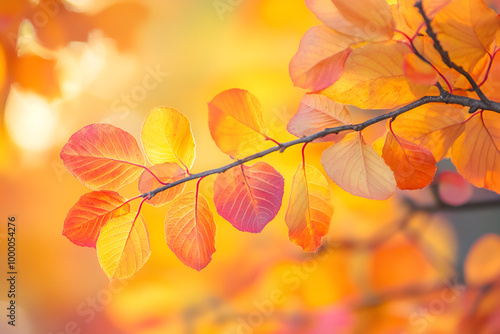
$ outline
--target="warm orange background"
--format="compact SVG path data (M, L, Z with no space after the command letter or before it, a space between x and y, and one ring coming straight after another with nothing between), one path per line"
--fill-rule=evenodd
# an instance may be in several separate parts
M196 158L192 173L225 165L231 160L217 149L208 132L207 102L224 89L241 88L249 90L261 101L270 136L281 142L293 139L286 131L286 123L296 110L303 91L294 88L288 74L288 64L307 28L320 23L307 9L303 0L200 0L178 1L149 0L114 11L110 6L117 1L67 0L55 4L74 8L75 13L94 18L84 20L85 32L81 31L80 21L60 10L30 39L30 25L23 25L23 55L39 55L55 63L55 71L36 71L37 63L25 58L25 65L12 54L12 47L4 37L0 46L0 73L7 99L2 115L3 121L0 150L1 192L1 232L5 233L7 215L17 218L19 311L17 332L5 327L4 318L0 324L1 333L87 333L91 334L130 333L291 333L284 326L308 327L309 312L332 309L343 297L355 297L360 293L405 283L430 281L450 269L434 270L417 248L403 238L394 239L371 258L364 250L328 252L318 259L289 242L284 218L285 209L258 235L239 232L217 215L216 252L210 265L200 273L181 264L168 248L164 238L163 223L168 207L154 208L146 205L143 210L150 234L152 254L145 266L130 280L111 284L99 266L95 250L72 245L61 233L65 214L87 189L66 172L59 157L59 151L72 133L89 123L108 122L129 132L138 138L145 114L154 106L172 106L189 117L196 142ZM344 236L366 238L395 221L402 211L394 201L376 202L353 198L334 188L336 211L329 238ZM288 202L292 176L300 159L300 147L266 158L285 178L284 207ZM30 2L16 1L16 5L4 5L0 29L10 29L24 18L34 19L39 9ZM439 220L427 237L453 260L455 255L454 233L445 221ZM388 323L407 324L411 310L388 304ZM308 148L308 163L319 166L319 152L327 146L319 144ZM211 177L202 181L202 192L211 199ZM136 196L138 192L134 183L121 191L127 197ZM395 254L404 254L395 265L385 261ZM377 320L377 313L362 316L366 324ZM157 83L149 77L151 71L163 72ZM349 321L342 311L337 311L338 323ZM75 36L84 41L68 43L67 35ZM4 279L1 275L2 286L1 303L5 302ZM258 325L245 329L240 320ZM217 3L228 10L219 14L216 8ZM383 126L367 136L375 139ZM132 103L123 102L126 96L132 96ZM275 298L275 291L281 292L281 298ZM270 300L274 311L268 313Z

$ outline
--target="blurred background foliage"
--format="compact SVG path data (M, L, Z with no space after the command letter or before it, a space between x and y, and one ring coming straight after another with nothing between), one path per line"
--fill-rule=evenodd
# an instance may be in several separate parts
M150 235L152 257L133 279L110 283L99 266L94 250L72 245L61 233L66 212L87 189L65 171L58 153L71 134L89 123L108 122L138 137L146 113L154 106L173 106L190 119L197 146L193 173L230 163L230 159L218 150L208 132L206 103L220 92L233 87L247 89L258 97L272 137L282 142L294 139L286 130L286 124L296 111L303 92L292 85L287 66L307 28L320 23L300 0L191 0L187 1L17 0L0 2L0 129L1 213L16 216L18 224L19 315L17 333L113 333L364 333L443 332L460 324L461 305L471 298L464 290L450 288L461 279L461 263L470 244L489 227L487 219L498 222L498 211L436 215L412 210L407 198L421 206L435 203L430 188L414 193L402 192L384 202L366 200L349 195L332 184L336 214L319 254L307 254L288 240L284 208L261 234L241 233L217 215L216 252L210 265L200 273L181 264L165 243L163 221L169 206L143 208ZM295 148L264 158L286 177L284 202L287 206L292 176L300 159L300 148ZM307 162L321 169L318 155L328 144L314 144L307 147ZM374 142L384 131L383 123L367 130L367 139ZM213 176L201 181L202 193L211 198ZM353 121L360 121L378 113L355 111ZM136 185L124 188L125 197L137 196ZM490 198L491 193L475 190L476 199ZM444 309L431 308L436 299ZM0 303L8 301L2 293Z

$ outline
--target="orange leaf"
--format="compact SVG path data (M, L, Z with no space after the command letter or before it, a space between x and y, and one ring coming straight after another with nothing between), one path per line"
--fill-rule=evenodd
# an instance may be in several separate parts
M353 105L363 109L387 109L411 102L425 95L431 86L415 84L407 79L403 70L403 58L412 51L405 43L391 41L383 43L372 43L353 50L346 60L342 77L331 86L321 92L338 103Z
M299 109L289 122L286 129L292 134L298 137L308 136L328 128L337 127L343 125L352 124L351 116L344 105L336 103L323 95L315 94L306 94L302 99ZM331 141L336 142L343 138L346 132L328 135L322 138L318 138L313 142L322 142Z
M195 144L192 134L189 120L182 114L173 108L161 107L156 107L151 110L146 117L141 132L141 139L147 156L150 162L154 164L160 164L170 162L178 163L188 169L192 166L195 158Z
M29 54L16 58L13 68L13 80L19 83L24 89L32 91L38 94L53 98L57 97L61 94L57 75L55 69L57 61L52 59L45 59L35 55Z
M145 159L134 137L127 132L109 124L91 124L81 129L72 135L61 151L60 156L66 168L71 174L82 182L86 186L94 190L116 190L122 186L134 181L141 173Z
M482 0L456 0L451 2L439 12L434 18L433 23L438 34L438 38L442 44L444 49L449 53L451 59L457 64L462 66L467 70L472 70L473 66L485 55L494 39L496 31L499 27L499 20L495 12L486 6Z
M268 139L267 134L267 127L262 118L260 108L260 104L256 97L247 91L239 89L231 89L222 92L216 96L208 103L209 115L209 128L213 139L221 151L229 155L233 158L240 158L269 147L269 144L264 142Z
M423 147L408 141L400 137L396 136L390 131L388 131L385 144L383 148L383 152L382 156L389 167L393 170L397 184L400 189L420 189L428 185L433 179L436 169L436 160L430 151Z
M295 86L312 91L324 89L331 85L342 75L345 61L351 50L349 46L356 42L355 38L337 32L325 26L317 26L309 29L303 37L299 46L299 50L291 60L289 68L290 76Z
M435 157L436 161L440 161L446 154L451 146L464 130L465 126L464 108L445 105L431 104L433 105L424 105L398 116L393 123L393 129L397 136L424 147L431 151Z
M472 196L473 190L471 184L464 179L461 175L455 172L449 171L445 171L439 174L438 182L438 190L441 201L442 201L448 205L457 206L463 205L469 201Z
M155 174L163 183L171 183L181 179L186 176L184 169L175 163L164 163L166 164L155 165L148 169ZM168 189L157 194L151 199L146 200L146 202L154 206L161 206L172 200L183 191L185 187L185 183L184 183ZM159 183L157 179L148 171L145 169L139 179L138 188L141 193L149 192L162 186L163 184Z
M349 133L339 142L333 145L324 151L321 158L321 162L328 176L340 187L344 190L354 195L371 199L383 200L388 198L394 193L396 186L396 182L394 174L381 157L377 154L373 148L365 143L361 133Z
M216 227L208 203L204 197L193 192L189 192L173 202L166 216L165 225L166 240L169 247L179 259L184 264L199 271L208 265L212 258L212 255L215 251L215 237Z
M331 201L330 189L327 181L323 175L314 167L300 164L297 169L294 176L288 209L286 213L285 220L289 229L289 237L291 241L300 246L306 251L315 252L321 245L321 237L325 235L328 231L334 210Z
M73 243L80 246L91 247L96 247L96 243L101 229L108 221L114 218L130 212L130 205L126 203L126 199L121 196L116 192L112 191L96 191L82 195L78 201L70 210L64 222L63 234Z
M465 129L461 136L456 140L452 147L452 161L458 171L464 178L477 187L483 187L494 191L500 194L500 115L494 112L488 111L484 111L476 114L469 120L466 123Z
M353 34L358 35L365 35L366 39L373 41L391 40L394 32L394 21L393 21L390 7L385 0L359 0L355 1L349 0L332 0L333 3L342 16L348 21L353 24L356 28ZM335 25L331 28L336 29Z
M136 213L130 213L111 219L101 230L97 244L97 253L100 265L110 279L125 279L130 277L142 267L148 259L150 255L150 248L148 234L145 224L144 218L140 215L136 219Z
M468 284L475 285L480 285L488 283L500 277L500 258L498 255L500 252L500 236L496 234L488 234L484 235L474 243L469 251L465 260L464 269L465 277Z
M266 163L259 162L251 166L244 166L236 167L218 175L214 182L214 202L218 213L232 224L237 229L245 232L260 233L263 229L277 214L281 206L284 189L284 179L275 169Z
M415 83L425 85L434 85L438 79L438 75L435 69L429 64L420 59L415 53L410 53L405 55L403 63L403 70L407 78L411 80Z

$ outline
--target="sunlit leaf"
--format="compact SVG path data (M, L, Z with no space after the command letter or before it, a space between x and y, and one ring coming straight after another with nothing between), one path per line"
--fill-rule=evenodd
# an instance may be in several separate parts
M138 188L141 193L149 192L163 186L151 173L152 172L164 183L171 183L181 179L186 176L185 170L179 165L175 163L164 163L166 164L155 165L148 169L151 171L144 170L144 171L139 179ZM184 190L185 182L176 186L163 191L157 194L151 199L146 200L146 202L154 206L161 206L172 200Z
M61 151L60 156L66 168L71 174L82 182L86 186L94 190L115 190L133 181L139 176L143 169L141 166L145 164L145 159L134 137L127 132L109 124L91 124L81 129L72 135Z
M256 97L247 91L239 89L231 89L222 92L213 98L208 104L209 114L209 128L213 139L221 151L229 155L233 158L240 158L271 146L264 142L268 139L267 134L267 127L262 118L260 108L260 104Z
M167 245L179 259L184 264L199 271L208 265L212 259L212 255L215 251L215 237L216 227L207 201L202 195L190 192L174 200L167 214L165 221L165 229Z
M306 94L302 99L298 111L289 122L286 129L292 134L298 137L308 136L323 130L327 128L331 128L352 123L351 117L344 105L336 103L324 95L314 94ZM313 142L319 142L330 141L337 142L345 136L345 131L338 134L331 134L317 139Z
M473 190L471 184L464 179L461 175L455 172L449 171L444 171L439 174L438 181L438 190L441 201L449 205L455 206L459 206L464 204L468 202L472 196Z
M342 140L324 151L321 158L321 162L328 176L340 187L351 194L371 199L376 199L381 200L389 198L394 192L396 187L396 181L393 172L371 146L365 143L361 133L349 133Z
M81 196L77 203L71 208L64 222L64 226L63 233L70 241L79 246L96 247L96 243L101 229L108 221L114 218L130 212L130 205L126 203L126 199L121 196L116 192L112 191L95 191Z
M397 185L401 189L420 189L428 185L433 179L436 169L436 161L431 152L422 146L410 142L400 137L396 136L390 131L388 131L385 144L383 148L383 152L382 157L394 173Z
M147 156L150 162L154 164L159 164L171 162L180 164L188 169L192 166L195 158L195 143L191 131L190 122L186 117L176 110L172 108L162 107L156 107L151 110L146 117L141 133L141 139Z
M500 194L500 114L489 111L484 111L477 114L467 121L465 130L452 146L452 161L458 171L464 178L477 187L483 187L494 191Z
M372 43L353 50L350 54L345 63L343 75L331 86L322 92L337 103L354 105L364 109L387 109L408 103L425 95L431 86L413 83L407 79L403 70L403 61L405 56L411 52L409 46L400 42L389 41L384 43Z
M150 248L148 234L143 216L139 214L134 222L137 213L130 213L111 219L101 230L97 244L97 253L100 265L110 279L125 279L130 277L142 267L148 259L150 255Z
M394 24L389 4L384 0L360 0L356 1L348 0L332 0L333 3L342 16L356 27L356 30L361 30L368 39L373 41L388 40L392 38L394 31ZM331 28L336 29L335 24ZM357 35L361 35L361 33L354 33Z
M433 21L438 37L444 48L449 54L452 60L459 65L463 66L467 70L471 70L473 66L485 55L494 39L496 31L499 27L499 20L495 12L487 7L482 0L456 0L451 2L437 13Z
M469 251L465 260L464 269L465 277L468 284L475 285L480 285L488 283L500 277L500 258L498 255L500 252L500 236L496 234L486 234L479 239L474 243Z
M312 91L316 91L326 88L332 84L342 75L345 61L351 50L349 46L357 41L353 37L339 33L325 26L316 26L308 30L302 38L297 54L291 59L289 69L291 78L295 86Z
M218 213L232 224L237 229L245 232L260 233L265 226L275 217L281 207L284 188L284 179L275 169L266 163L259 162L251 166L246 166L242 165L231 169L218 175L214 182L214 202Z
M300 164L297 169L294 175L289 203L285 218L289 231L289 237L291 241L300 246L306 251L315 252L321 245L321 237L325 235L328 231L333 212L333 206L331 202L330 188L326 179L317 169L311 166Z
M431 104L433 105L424 105L398 116L393 123L393 129L396 135L416 144L423 146L432 152L436 160L439 161L444 157L453 143L458 138L465 128L465 123L464 108L447 105Z
M61 94L57 74L55 70L57 61L53 59L45 59L36 55L28 54L17 58L12 69L13 80L25 89L50 98L58 97Z
M412 81L417 84L428 85L435 85L438 79L438 74L434 68L429 64L420 59L417 55L413 53L409 53L404 57L403 66L403 70L406 77Z

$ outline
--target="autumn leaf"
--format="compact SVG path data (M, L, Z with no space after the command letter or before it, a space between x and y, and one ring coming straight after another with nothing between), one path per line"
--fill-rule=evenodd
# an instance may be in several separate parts
M500 252L500 236L496 234L488 234L484 235L474 243L469 251L465 260L464 267L465 278L468 284L475 285L480 285L489 283L494 280L498 279L500 276L500 258L498 255Z
M332 128L344 125L352 124L351 116L345 106L335 102L324 95L314 94L305 94L302 99L298 111L289 122L286 129L292 134L298 137L302 137L311 135L321 131L327 128ZM331 134L317 139L313 142L323 142L328 141L337 142L345 136L345 131L338 134Z
M393 172L371 146L365 143L361 133L349 133L341 141L333 145L324 151L321 158L321 162L328 176L340 187L344 190L354 195L371 199L383 200L388 198L394 193L396 186L396 181Z
M438 79L438 74L436 70L429 64L421 59L414 53L409 53L404 57L403 66L403 70L406 77L412 81L417 84L428 85L435 85Z
M303 37L299 46L299 50L290 62L289 70L291 78L295 86L312 91L324 89L331 85L342 75L345 61L351 50L349 46L356 42L356 38L339 33L325 26L317 26L309 29Z
M179 180L186 176L185 170L179 165L175 163L163 163L165 164L155 165L143 172L139 179L138 186L138 190L142 193L150 192L158 188L167 183L171 183ZM165 190L157 194L152 198L145 201L154 206L161 206L172 200L183 191L185 187L185 182L174 187ZM165 184L160 183L158 179L164 183ZM155 175L154 177L151 172Z
M214 202L218 213L232 224L237 229L245 232L260 233L263 229L277 214L281 206L284 189L284 179L275 169L266 163L259 162L251 166L247 166L241 165L218 175L214 182Z
M215 237L216 227L207 201L201 194L190 192L176 199L172 204L166 216L165 223L165 229L167 245L171 249L181 262L190 267L199 271L208 265L212 259L212 255L215 251Z
M66 168L71 174L82 182L86 186L94 190L116 190L122 186L134 181L142 172L145 159L134 137L127 132L110 124L91 124L81 129L72 135L61 151L60 156Z
M162 107L156 107L151 110L146 117L141 133L141 139L147 156L150 162L154 164L173 163L177 163L185 167L186 170L192 167L195 157L195 143L191 131L190 122L186 117L176 110L172 108Z
M394 135L392 131L388 131L383 149L382 157L394 173L398 188L403 189L408 189L412 190L416 189L420 189L430 184L436 171L436 160L430 151L419 145L410 142L400 137Z
M300 246L306 251L315 252L321 245L321 237L325 235L328 231L334 210L331 201L330 189L327 181L323 175L315 168L311 166L300 164L297 169L294 175L289 203L285 218L289 231L289 237L291 241Z
M121 196L116 192L112 191L96 191L82 195L77 202L70 210L64 222L63 234L73 243L80 246L91 247L96 247L96 243L101 229L107 222L114 218L130 212L130 205L126 203L126 199Z
M436 160L439 161L445 156L449 149L465 128L465 123L464 108L447 105L431 104L433 105L424 105L398 116L393 123L393 129L396 135L416 144L423 146L432 152Z
M494 40L495 34L499 27L499 20L495 12L487 7L482 0L456 0L451 2L437 13L433 20L433 24L438 34L438 38L452 60L459 65L463 66L467 70L472 70L473 66L489 51L490 46Z
M412 51L405 43L390 41L389 42L368 44L353 50L345 62L343 75L333 85L322 91L322 93L338 103L353 105L363 109L388 109L411 102L425 95L431 86L417 84L408 80L403 70L404 57Z
M477 187L483 187L494 191L500 194L500 115L494 112L488 111L477 112L471 119L466 122L465 129L461 136L453 144L451 153L452 161L458 171L464 178Z
M52 99L60 96L61 93L56 70L56 66L57 60L53 59L45 59L39 56L31 54L27 54L17 58L12 67L12 80L18 83L23 88L48 97Z
M136 217L136 213L129 213L111 219L101 230L97 244L97 252L100 265L110 279L125 279L130 277L142 267L148 259L150 255L150 248L147 229L146 228L144 219L141 214Z
M232 89L221 92L208 103L209 115L209 125L211 136L221 151L229 155L234 159L241 158L269 147L265 141L269 139L267 135L267 127L262 118L260 108L260 104L256 97L247 91L239 89Z

